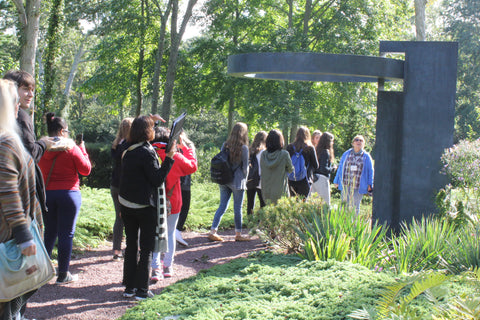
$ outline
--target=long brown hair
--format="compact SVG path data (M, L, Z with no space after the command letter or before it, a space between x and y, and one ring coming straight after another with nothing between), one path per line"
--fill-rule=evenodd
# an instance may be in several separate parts
M295 149L297 152L301 149L303 149L307 146L312 146L311 140L310 133L309 129L304 126L300 126L297 131L296 136L296 138L294 142Z
M153 120L148 116L139 116L133 120L128 136L127 141L133 144L143 142L151 141L155 138L155 133L153 128L154 124Z
M241 161L242 147L244 145L248 146L248 128L246 124L242 122L237 122L232 129L230 135L225 143L225 147L229 149L229 159L231 163L237 163Z
M129 131L134 118L128 117L122 120L119 126L116 137L112 144L112 149L115 149L122 140L127 138L128 136Z
M318 144L316 148L317 158L319 158L319 156L322 150L328 150L329 152L330 158L330 162L333 163L334 159L334 153L333 144L334 138L333 134L332 134L328 132L324 132L321 136Z
M266 148L265 143L266 145L267 132L263 131L259 131L255 136L255 137L250 147L250 155L255 155L262 150Z

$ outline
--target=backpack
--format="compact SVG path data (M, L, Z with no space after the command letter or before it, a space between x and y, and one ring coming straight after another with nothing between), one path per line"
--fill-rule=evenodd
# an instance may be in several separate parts
M247 183L246 185L247 189L255 189L259 184L260 180L259 169L259 165L258 160L256 155L252 155L250 158L249 169L249 171L247 179Z
M222 185L227 184L233 181L234 176L234 172L229 161L229 153L227 148L223 148L219 153L212 158L210 171L211 177L212 182Z
M297 153L295 150L295 146L293 146L294 153L291 157L293 168L294 166L294 170L293 172L288 174L288 179L292 181L299 181L305 179L306 175L307 175L307 171L304 157L302 153L303 149L300 149Z

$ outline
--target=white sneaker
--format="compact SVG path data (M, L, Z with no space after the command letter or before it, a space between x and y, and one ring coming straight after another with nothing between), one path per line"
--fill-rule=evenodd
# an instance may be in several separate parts
M176 240L179 244L180 244L184 246L188 246L188 244L182 237L181 233L177 228L175 232Z

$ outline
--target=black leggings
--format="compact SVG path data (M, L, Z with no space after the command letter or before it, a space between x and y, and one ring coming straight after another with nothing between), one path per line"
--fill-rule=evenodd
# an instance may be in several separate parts
M184 225L188 215L190 206L191 198L191 191L189 190L185 190L181 189L182 197L182 207L180 212L178 221L176 229L180 231L184 231L185 229Z
M307 198L310 192L310 185L306 177L303 180L297 181L288 180L289 186L290 196L294 196L302 198Z
M260 207L264 207L265 205L262 194L261 189L255 188L251 189L247 189L247 214L253 214L253 209L255 205L255 196L258 192L258 197L260 201Z

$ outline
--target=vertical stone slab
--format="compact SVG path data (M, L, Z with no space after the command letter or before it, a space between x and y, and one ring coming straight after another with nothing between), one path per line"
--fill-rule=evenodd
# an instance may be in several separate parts
M398 196L400 181L401 177L398 170L400 163L403 114L403 104L404 96L403 92L389 92L379 91L377 98L377 117L376 130L375 153L375 167L374 190L372 218L382 223L386 223L393 228L396 229L399 223L399 213Z
M405 64L403 102L401 109L401 129L396 134L400 145L385 147L381 151L377 149L377 158L380 152L392 152L399 156L395 175L388 174L382 175L389 158L380 156L376 163L375 189L378 183L383 186L391 184L399 187L394 191L392 203L397 207L388 212L380 209L389 207L375 201L374 216L379 222L394 221L397 214L399 221L409 221L414 217L419 218L423 215L427 215L436 212L434 198L437 190L446 184L446 178L440 174L441 165L440 158L444 149L453 145L456 81L458 43L444 42L380 42L380 53L397 52L405 52ZM383 123L384 119L391 120L384 110L389 107L383 103L392 103L389 99L378 99L380 115L377 119L377 123ZM375 197L386 198L379 194L383 190L376 190ZM380 134L377 130L377 139L381 139ZM383 95L379 90L379 97Z

